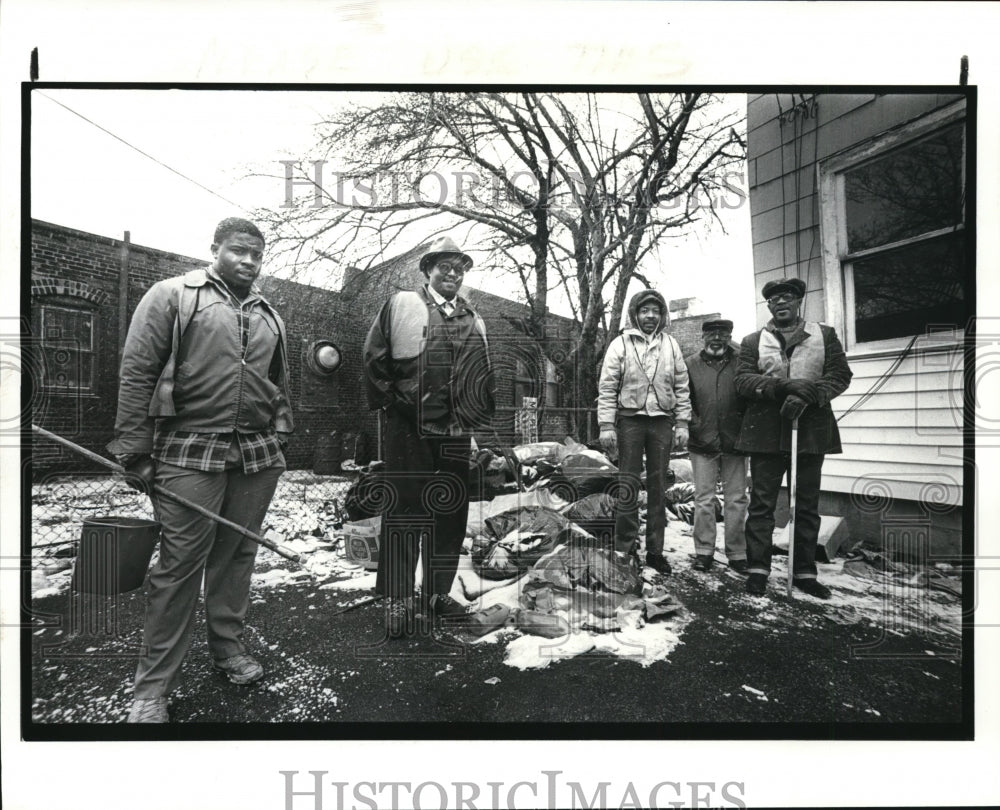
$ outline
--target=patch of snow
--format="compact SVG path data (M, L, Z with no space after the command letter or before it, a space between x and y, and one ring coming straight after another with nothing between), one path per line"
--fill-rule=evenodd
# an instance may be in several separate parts
M332 581L319 586L319 590L370 590L374 589L376 582L376 572L367 572L359 576L347 579Z

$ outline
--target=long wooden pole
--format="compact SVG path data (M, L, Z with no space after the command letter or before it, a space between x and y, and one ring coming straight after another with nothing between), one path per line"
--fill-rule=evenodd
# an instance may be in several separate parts
M791 598L793 590L795 517L796 505L797 464L798 446L798 417L792 420L791 435L791 451L789 497L788 550L787 595Z
M270 549L284 558L302 565L302 557L289 549L278 545L272 541L256 534L248 529L221 516L192 501L155 483L152 488L155 493L172 500ZM32 424L32 430L39 435L64 446L92 461L120 474L127 474L126 470L118 464L49 431Z

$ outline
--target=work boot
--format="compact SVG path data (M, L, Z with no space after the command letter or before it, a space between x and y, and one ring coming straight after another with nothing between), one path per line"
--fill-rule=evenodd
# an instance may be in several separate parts
M714 561L713 555L696 555L695 561L693 565L694 570L702 572L707 572L712 568Z
M746 583L746 590L748 594L756 596L762 596L766 595L767 583L768 575L757 573L750 573Z
M387 601L386 614L386 630L387 636L391 639L396 639L404 637L407 633L407 629L409 621L409 613L405 599L389 598Z
M453 618L467 615L467 609L448 594L435 594L430 601L430 613L436 618Z
M727 563L729 568L738 574L745 576L748 574L748 562L744 559L738 559L736 560L731 560Z
M243 653L221 660L213 662L215 669L225 674L232 683L240 685L246 685L262 679L265 670L258 661L248 654Z
M666 558L661 555L646 554L645 565L651 567L659 573L666 576L671 574L672 570L670 565Z
M793 580L793 586L818 599L826 600L831 597L831 592L829 588L819 582L814 578L797 578Z
M168 702L166 697L156 697L152 698L135 698L127 719L127 723L169 723L168 712Z

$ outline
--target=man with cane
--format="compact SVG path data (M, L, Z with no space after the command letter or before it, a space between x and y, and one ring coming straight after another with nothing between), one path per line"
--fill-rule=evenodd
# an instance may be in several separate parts
M285 464L282 446L293 427L287 381L284 323L254 283L261 269L264 239L259 229L248 220L229 218L217 225L212 244L213 265L156 283L140 301L132 318L122 357L115 439L107 446L136 481L170 491L253 532L258 532ZM150 574L143 640L144 652L138 663L130 722L168 722L167 697L177 683L188 646L199 593L204 588L208 644L215 668L236 684L249 684L263 677L263 666L246 650L243 633L257 543L173 499L157 498L155 505L162 531L158 561Z
M830 402L846 390L853 376L834 328L802 319L800 311L807 286L801 279L793 278L767 282L761 291L773 318L760 330L742 339L735 380L738 394L748 401L735 449L749 455L752 485L746 528L748 572L747 591L752 595L764 595L770 570L774 514L781 482L786 473L795 481L794 537L790 543L790 563L794 587L820 599L830 598L830 590L818 581L815 558L820 522L818 509L823 459L827 453L841 453L839 433ZM793 435L797 446L793 455Z

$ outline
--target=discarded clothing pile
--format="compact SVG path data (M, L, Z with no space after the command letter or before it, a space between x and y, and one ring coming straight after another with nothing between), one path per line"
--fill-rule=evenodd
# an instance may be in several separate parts
M602 453L567 437L563 443L553 442L541 442L513 447L513 454L519 464L518 480L527 490L543 487L553 490L568 501L575 501L591 494L611 491L617 479L618 468Z
M542 506L522 506L485 519L486 533L473 537L472 552L473 565L485 579L504 579L512 577L532 566L543 556L559 545L596 547L599 541L560 513Z
M628 627L639 628L652 619L677 613L682 607L664 587L643 582L637 558L613 551L614 497L604 492L592 493L572 503L559 505L557 493L543 489L500 497L496 511L520 498L522 502L512 508L482 514L490 508L484 504L478 516L470 514L471 554L473 569L484 579L497 580L523 578L503 611L496 605L470 615L465 627L478 636L504 625L514 625L524 633L554 638L575 631L608 632Z
M684 521L690 525L694 524L695 494L695 487L693 483L677 483L667 489L665 496L667 510L677 518ZM716 522L723 522L724 514L721 494L717 492L713 497L713 502Z
M932 570L927 567L893 561L882 553L863 548L860 544L852 548L843 564L843 572L862 579L876 580L886 577L896 577L904 581L906 585L916 588L925 588L942 592L961 598L961 579L956 576L947 576L938 570ZM943 565L950 570L951 566Z

